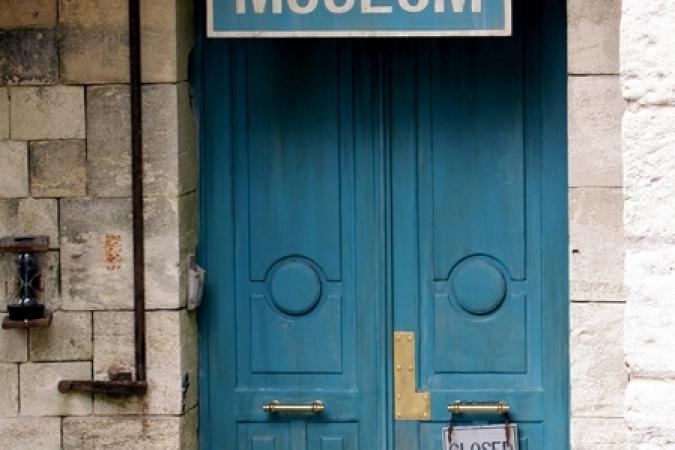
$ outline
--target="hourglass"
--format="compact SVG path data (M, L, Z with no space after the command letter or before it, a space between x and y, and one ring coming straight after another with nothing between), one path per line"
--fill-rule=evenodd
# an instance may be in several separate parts
M48 250L49 241L47 236L27 236L23 237L8 237L0 239L0 253L12 254L16 268L16 276L6 282L7 298L7 308L8 316L3 320L2 328L28 328L46 326L51 322L51 314L40 301L40 295L42 291L42 277L37 254Z

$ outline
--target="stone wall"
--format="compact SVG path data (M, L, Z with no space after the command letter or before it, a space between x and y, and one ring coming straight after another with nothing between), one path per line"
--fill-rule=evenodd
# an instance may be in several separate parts
M624 0L621 36L621 72L623 94L629 105L623 119L624 194L625 198L626 275L627 305L625 319L625 351L630 374L630 382L627 389L625 413L630 435L631 448L639 450L675 449L675 3L671 1L652 1Z
M619 31L621 15L621 0L568 0L569 143L570 260L571 331L572 437L573 450L623 450L627 436L624 418L624 395L628 378L623 349L625 297L624 289L623 178L621 151L621 119L626 107L621 95L619 75Z
M60 394L56 388L60 379L107 379L109 368L134 370L128 59L127 0L0 0L0 235L45 234L50 237L50 251L42 258L45 271L44 301L54 313L52 326L41 330L0 330L0 448L52 449L119 448L148 449L197 448L197 363L195 314L185 311L185 265L196 244L196 140L187 84L187 56L193 41L192 3L188 0L142 0L144 146L147 307L147 359L149 390L145 397L125 399L78 393ZM0 260L0 311L5 311L4 297L14 268L11 259Z

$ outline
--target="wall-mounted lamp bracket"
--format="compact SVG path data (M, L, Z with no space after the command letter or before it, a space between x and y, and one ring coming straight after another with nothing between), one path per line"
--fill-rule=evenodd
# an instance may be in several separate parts
M119 371L111 370L109 373L109 380L63 380L59 382L58 387L59 392L64 393L72 391L102 393L108 395L121 395L125 396L132 395L144 395L147 391L147 383L144 381L132 381L132 372L126 371Z

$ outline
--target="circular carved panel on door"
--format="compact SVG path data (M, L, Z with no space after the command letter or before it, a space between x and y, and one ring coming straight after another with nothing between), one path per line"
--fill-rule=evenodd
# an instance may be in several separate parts
M470 257L460 262L452 271L449 279L451 288L458 305L467 312L474 315L484 315L492 313L498 309L506 297L507 283L503 273L497 268L495 264L483 257Z
M308 263L302 260L293 259L280 262L272 271L269 286L271 300L280 311L290 315L302 315L308 313L316 306L320 299L322 290L321 279L315 269Z

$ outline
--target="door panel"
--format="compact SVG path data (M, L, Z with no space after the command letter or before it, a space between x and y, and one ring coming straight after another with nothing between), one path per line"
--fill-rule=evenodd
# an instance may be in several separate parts
M566 335L552 335L566 320L566 313L559 315L566 302L565 290L552 294L543 290L565 273L543 272L552 230L545 225L549 217L566 217L560 210L566 203L552 203L544 197L543 177L560 180L565 164L554 170L544 168L545 161L558 160L562 147L546 140L542 126L542 102L541 78L552 76L544 66L531 10L515 8L517 17L514 37L503 40L434 40L422 45L407 42L391 50L391 69L392 253L394 330L417 333L418 390L431 396L431 422L395 421L395 448L440 449L440 430L451 419L446 407L456 401L506 401L511 407L511 420L519 422L523 441L532 448L566 448L567 403L555 403L559 390L567 387L567 373L551 366L566 359ZM457 422L480 423L503 420L498 416L459 416Z
M496 39L316 40L246 40L205 42L202 112L202 260L208 271L205 306L201 314L203 371L201 404L203 444L206 448L284 450L436 450L441 448L441 429L451 419L446 406L455 401L507 400L521 433L521 449L567 449L567 420L566 186L564 132L564 27L559 27L565 11L544 0L534 6L514 1L514 37ZM416 389L431 395L431 416L422 420L394 420L392 337L395 331L415 332ZM265 413L261 407L273 400L300 404L323 400L326 411L315 415ZM457 417L463 423L499 421L500 417Z
M213 252L213 265L232 259L232 275L225 273L233 287L231 295L211 293L210 299L224 309L212 318L231 332L231 339L214 342L215 364L229 367L213 380L224 394L221 403L212 409L218 412L216 431L224 440L217 448L231 448L227 436L238 435L238 449L331 449L382 448L386 436L383 412L379 409L385 395L384 302L377 300L377 244L372 238L377 218L373 181L376 177L373 141L373 90L367 62L357 67L348 45L328 40L314 42L251 40L211 48L211 58L230 63L231 87L218 101L231 104L231 131L218 142L219 152L227 152L231 171L219 175L231 177L230 185L213 194L215 199L231 199L232 231ZM261 407L273 401L294 404L309 404L320 399L326 406L321 414L270 414Z

